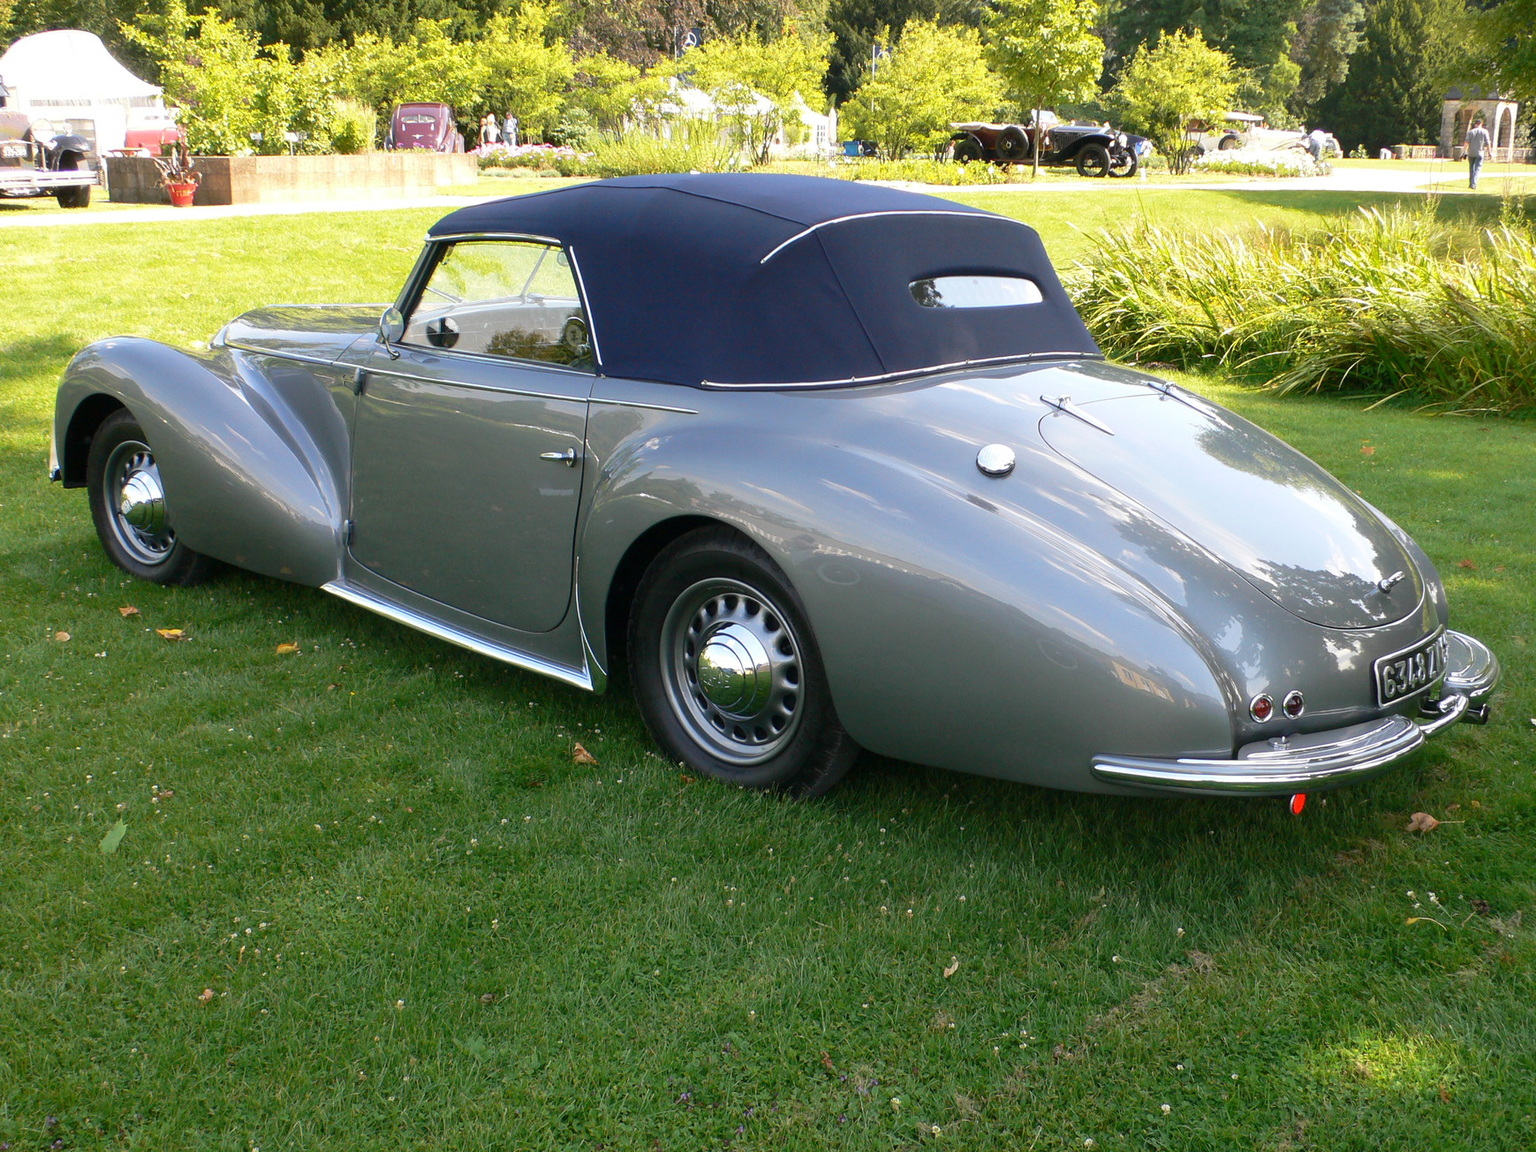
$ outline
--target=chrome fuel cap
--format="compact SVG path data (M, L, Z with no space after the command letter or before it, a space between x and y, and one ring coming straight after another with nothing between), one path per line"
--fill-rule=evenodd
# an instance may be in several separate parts
M1011 473L1015 465L1015 453L1009 446L994 442L985 446L979 450L976 459L976 465L983 474L995 477L1002 477Z

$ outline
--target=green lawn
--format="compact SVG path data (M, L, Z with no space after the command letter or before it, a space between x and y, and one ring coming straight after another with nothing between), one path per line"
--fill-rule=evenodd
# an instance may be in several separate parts
M929 1143L968 1149L1503 1149L1536 1145L1533 888L1536 884L1536 695L1526 655L1536 637L1536 431L1528 423L1440 419L1348 402L1273 398L1204 378L1191 381L1309 452L1414 533L1446 575L1455 623L1494 644L1507 669L1489 728L1460 727L1399 772L1316 801L1297 819L1275 801L1106 800L867 760L831 798L799 805L689 779L657 757L626 694L591 697L413 634L312 590L234 573L196 591L131 582L101 557L81 493L50 487L44 476L52 387L72 352L90 339L129 331L187 344L255 304L390 298L436 211L0 230L8 315L0 362L0 876L0 1144L19 1149L886 1149ZM1119 204L1204 229L1255 216L1280 223L1343 206L1338 196L1169 192ZM1115 209L1107 196L965 194L1038 223L1058 259L1071 260ZM1446 821L1427 835L1404 830L1416 810ZM127 828L114 854L98 847L119 820ZM1497 211L1470 198L1442 211ZM599 764L572 763L578 740Z

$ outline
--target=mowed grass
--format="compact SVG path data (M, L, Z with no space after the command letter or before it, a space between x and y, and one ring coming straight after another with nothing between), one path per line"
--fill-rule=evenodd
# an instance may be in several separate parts
M1457 624L1494 644L1507 668L1490 727L1459 727L1401 770L1290 815L1279 802L1105 799L868 760L828 799L798 805L693 779L657 758L624 691L596 698L444 646L307 589L233 572L195 591L133 583L101 557L83 496L44 479L51 391L70 354L89 339L125 331L190 344L245 307L392 297L436 211L0 231L8 326L0 344L0 846L0 1140L17 1149L485 1148L884 1149L929 1143L969 1149L1518 1148L1536 1144L1533 881L1536 876L1536 696L1529 670L1536 558L1530 424L1437 418L1337 401L1271 398L1208 378L1184 378L1292 441L1406 526L1440 564ZM1144 203L1205 228L1233 213L1281 214L1261 193L1165 193ZM1081 243L1082 197L1034 195L1005 208L1038 222L1059 259ZM1428 835L1404 831L1416 810L1447 821ZM98 847L119 820L127 827L114 854ZM599 763L572 762L579 741Z

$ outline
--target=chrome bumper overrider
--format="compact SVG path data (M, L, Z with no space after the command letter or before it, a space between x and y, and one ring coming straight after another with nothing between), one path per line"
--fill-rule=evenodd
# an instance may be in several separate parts
M1448 632L1449 658L1439 700L1426 704L1418 720L1396 715L1331 731L1258 742L1241 748L1236 759L1179 758L1159 759L1107 755L1094 757L1092 773L1100 781L1134 787L1212 795L1279 795L1320 790L1376 776L1422 746L1428 738L1459 721L1483 722L1488 715L1484 703L1498 682L1500 670L1496 656L1481 642L1458 632Z

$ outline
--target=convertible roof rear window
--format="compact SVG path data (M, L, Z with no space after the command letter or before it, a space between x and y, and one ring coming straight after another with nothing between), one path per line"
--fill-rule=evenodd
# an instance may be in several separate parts
M957 275L926 278L912 281L908 287L913 297L922 306L936 308L996 308L1036 304L1043 301L1043 296L1037 284L1031 279L1013 276Z
M607 375L699 386L836 386L983 363L1046 357L1100 358L1098 349L1069 300L1034 230L1015 220L951 201L858 182L773 174L694 174L621 178L475 205L449 215L430 229L435 240L513 234L558 240L578 260L591 324L602 336L602 369ZM910 286L916 281L962 275L1030 281L1041 297L1031 306L916 306ZM946 303L965 293L950 287Z

